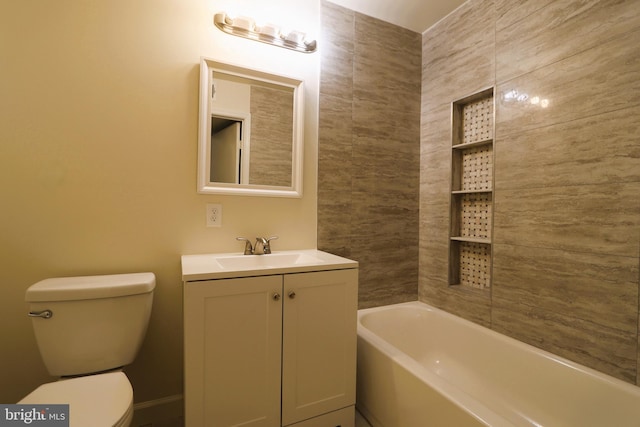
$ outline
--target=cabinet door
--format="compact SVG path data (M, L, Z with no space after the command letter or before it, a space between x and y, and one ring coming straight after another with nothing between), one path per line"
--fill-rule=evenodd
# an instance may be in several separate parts
M187 427L206 426L225 427L230 426L275 427L280 425L281 356L282 290L282 276L265 276L261 277L189 282L185 284L184 298L185 374L185 414Z
M357 269L284 275L283 330L283 359L282 422L284 426L355 404L357 289Z

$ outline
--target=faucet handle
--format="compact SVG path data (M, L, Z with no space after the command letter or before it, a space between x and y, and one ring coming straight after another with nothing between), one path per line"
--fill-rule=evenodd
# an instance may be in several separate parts
M270 241L278 239L278 236L272 236L266 239L265 238L264 252L266 254L271 254L271 252Z
M236 240L240 241L244 241L245 243L244 255L252 255L253 253L253 247L250 240L244 237L236 237Z

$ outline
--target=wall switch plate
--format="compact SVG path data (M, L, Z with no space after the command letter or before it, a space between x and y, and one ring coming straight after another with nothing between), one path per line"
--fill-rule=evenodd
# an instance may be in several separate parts
M222 204L206 204L206 221L207 227L221 227L222 223Z

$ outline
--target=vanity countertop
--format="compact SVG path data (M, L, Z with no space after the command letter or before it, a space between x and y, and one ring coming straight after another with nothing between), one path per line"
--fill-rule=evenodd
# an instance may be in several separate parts
M358 262L315 249L306 249L304 250L276 251L266 255L244 255L240 252L236 253L224 253L185 255L181 256L183 282L267 275L358 268Z

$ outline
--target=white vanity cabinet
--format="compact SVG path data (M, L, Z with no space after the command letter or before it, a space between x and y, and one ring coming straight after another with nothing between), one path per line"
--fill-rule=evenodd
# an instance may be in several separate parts
M212 279L202 279L206 274L184 274L190 269L183 256L185 367L185 419L187 427L265 426L270 427L290 426L301 427L354 427L357 295L357 263L328 254L317 258L331 260L318 265L283 267L262 266L259 270L242 269L224 274L211 274Z

